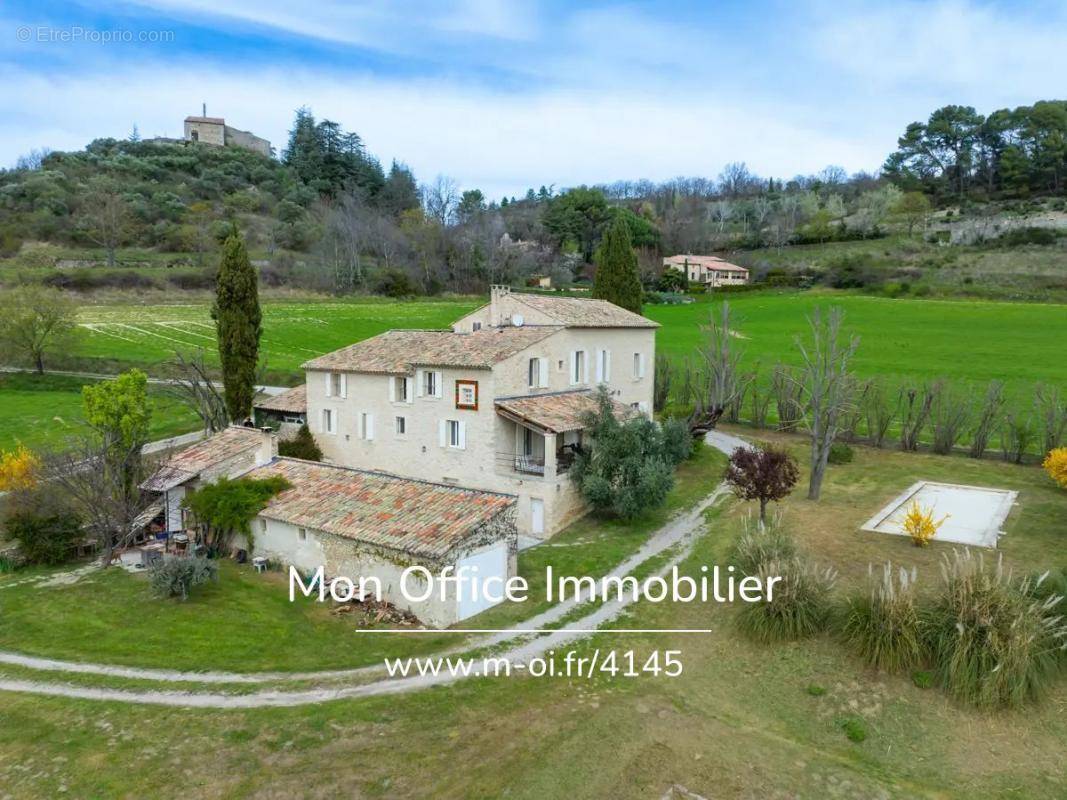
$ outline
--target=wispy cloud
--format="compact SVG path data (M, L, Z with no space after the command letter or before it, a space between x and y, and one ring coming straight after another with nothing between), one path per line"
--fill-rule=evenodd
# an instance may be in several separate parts
M417 0L411 3L271 0L132 0L109 4L83 2L80 17L69 4L11 0L0 27L9 31L23 19L177 29L170 47L12 47L0 52L6 75L0 93L7 114L0 122L0 164L34 147L75 148L100 135L124 136L135 122L143 135L180 134L181 119L205 100L212 111L281 145L295 108L304 105L359 132L378 156L408 161L424 179L443 172L496 196L520 193L530 186L717 173L727 161L744 160L761 173L787 177L835 163L852 170L877 168L907 123L948 102L967 102L985 110L1057 95L1067 60L1067 9L1050 4L1039 9L968 0L901 3L758 0L752 3L570 3L563 0Z

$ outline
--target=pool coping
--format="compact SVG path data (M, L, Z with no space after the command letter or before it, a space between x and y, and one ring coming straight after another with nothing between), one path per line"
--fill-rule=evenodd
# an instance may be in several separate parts
M902 536L909 535L902 531L894 531L878 530L877 526L881 524L913 496L922 489L929 486L956 489L967 489L998 493L1003 496L994 511L987 526L981 532L982 544L972 544L939 540L944 543L967 546L978 546L993 549L997 547L999 537L1005 535L1002 527L1019 497L1017 491L992 487L947 483L939 481L920 480L914 483L894 498L861 526L861 531Z

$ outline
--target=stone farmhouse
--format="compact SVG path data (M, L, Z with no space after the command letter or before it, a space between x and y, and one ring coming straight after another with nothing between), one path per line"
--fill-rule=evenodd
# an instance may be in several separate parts
M663 268L674 268L683 272L691 284L701 284L709 288L717 288L723 286L748 284L749 278L749 270L726 261L716 256L692 255L676 255L663 258Z
M618 417L651 412L656 323L602 300L511 293L506 287L492 287L490 303L456 321L450 330L394 330L306 362L307 384L258 404L257 421L284 429L305 418L327 460L324 464L279 456L274 430L233 426L172 456L142 487L158 495L156 524L169 534L184 531L191 521L181 503L188 492L220 478L284 476L292 486L271 499L253 522L251 537L237 544L252 555L312 573L321 566L328 578L378 578L386 599L432 625L447 626L482 611L493 603L481 596L459 595L412 600L399 591L404 569L420 565L436 575L446 566L476 574L479 580L514 577L518 548L543 540L585 512L586 507L566 473L579 449L589 444L582 419L596 407L596 387L606 386Z
M596 406L595 391L602 384L610 391L617 414L651 413L656 323L602 300L511 293L506 287L492 287L490 303L455 322L450 330L394 330L306 362L307 423L328 461L353 468L379 470L402 477L507 494L517 497L516 522L523 546L543 540L586 512L585 505L566 474L578 449L586 443L582 418Z
M201 116L187 116L184 121L184 137L186 141L222 146L234 146L252 150L268 157L272 155L272 149L269 141L251 133L226 125L224 117L207 117L205 107Z

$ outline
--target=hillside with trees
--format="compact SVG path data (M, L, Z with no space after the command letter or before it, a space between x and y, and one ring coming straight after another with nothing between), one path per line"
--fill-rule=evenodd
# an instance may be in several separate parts
M719 253L751 269L756 282L905 293L981 294L988 289L1032 299L1049 290L1067 291L1060 229L1067 226L1063 178L1067 163L1067 102L1049 101L983 116L970 107L948 106L909 126L879 174L848 174L838 166L786 180L756 175L742 162L729 163L716 177L680 177L666 182L628 181L558 190L548 185L496 201L443 175L420 182L411 169L396 161L385 169L357 134L301 108L278 160L233 147L155 141L100 139L73 153L35 153L0 175L0 280L4 284L39 283L78 291L104 287L208 289L212 286L224 240L237 225L264 287L286 287L333 294L377 293L395 296L484 291L490 283L524 284L534 276L550 276L555 287L592 286L602 237L617 220L628 229L645 291L671 293L681 289L676 275L662 275L662 256L677 253ZM1004 265L1004 249L1025 253L1021 262ZM1024 276L1005 278L1004 269Z

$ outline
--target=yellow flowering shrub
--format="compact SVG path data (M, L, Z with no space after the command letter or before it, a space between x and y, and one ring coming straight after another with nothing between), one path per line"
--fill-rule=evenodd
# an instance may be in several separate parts
M32 487L36 482L37 471L40 465L38 457L21 444L14 450L0 453L0 491L10 491Z
M1060 447L1050 451L1044 460L1042 465L1048 475L1062 488L1067 489L1067 447Z
M933 517L933 508L923 508L917 501L913 501L903 521L903 527L905 531L911 538L916 547L925 547L948 518L949 514L936 522Z

